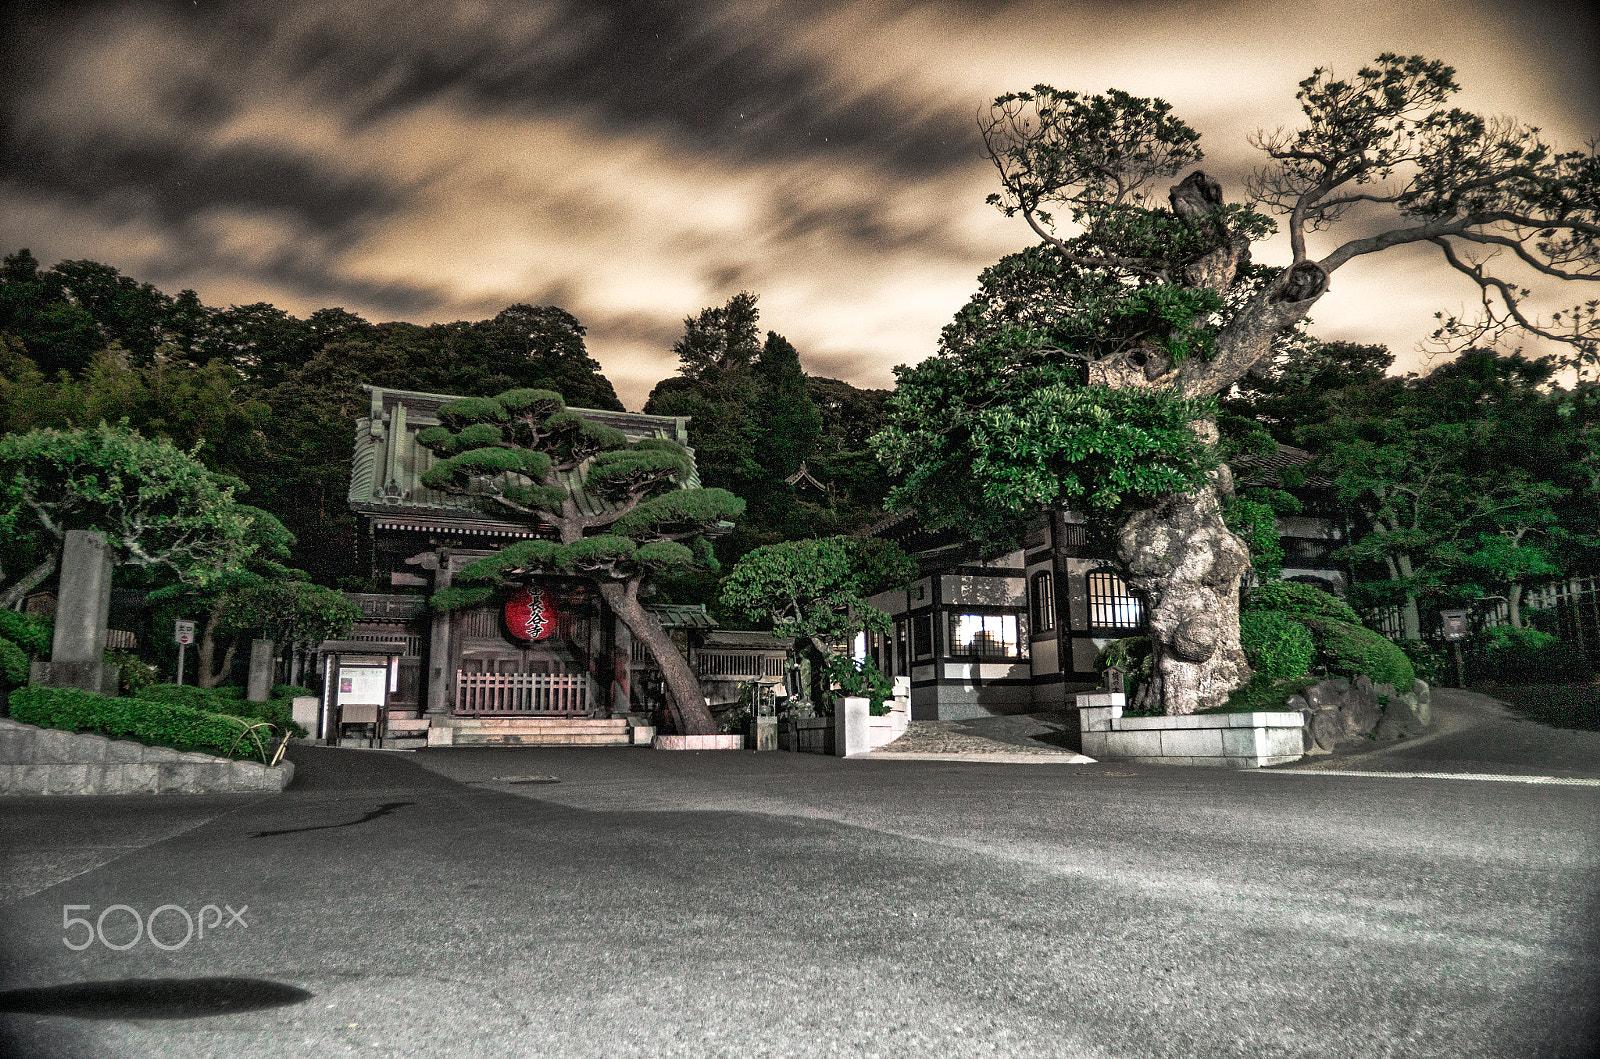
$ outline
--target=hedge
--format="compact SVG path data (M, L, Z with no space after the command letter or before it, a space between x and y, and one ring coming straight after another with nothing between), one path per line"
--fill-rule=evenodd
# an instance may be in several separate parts
M1410 690L1416 678L1415 670L1406 655L1392 642L1382 635L1356 624L1324 618L1297 615L1296 619L1311 629L1324 665L1330 673L1342 675L1366 674L1374 683L1390 684L1402 693Z
M98 733L112 738L129 739L148 745L242 759L269 759L272 739L280 734L269 726L261 726L251 733L252 723L241 718L143 698L112 698L80 690L29 685L12 691L9 700L10 715L16 722L69 731Z
M1273 680L1300 676L1308 671L1316 655L1316 645L1309 629L1289 615L1277 610L1249 610L1241 613L1240 620L1241 643L1248 662L1259 678Z
M157 684L144 688L134 694L136 698L246 719L264 720L301 737L307 734L305 729L292 720L292 698L275 698L265 702L250 702L243 698L245 689L235 686L229 686L207 689L186 685Z
M48 656L53 638L53 622L49 619L34 617L0 609L0 639L11 641L27 652Z
M31 662L28 653L21 647L9 640L0 639L0 687L17 687L27 683L30 675Z
M1345 601L1318 587L1301 582L1271 581L1252 587L1245 593L1244 609L1280 611L1290 614L1329 618L1355 625L1361 624L1358 615Z

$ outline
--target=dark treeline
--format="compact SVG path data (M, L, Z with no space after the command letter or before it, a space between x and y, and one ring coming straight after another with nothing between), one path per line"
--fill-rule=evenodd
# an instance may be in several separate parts
M356 524L346 503L354 422L367 406L360 384L486 397L517 386L556 389L573 406L622 411L616 392L585 348L585 326L560 307L516 304L487 320L428 325L370 322L342 308L322 308L302 320L265 302L225 308L206 307L191 289L172 296L94 261L66 261L47 269L23 249L0 264L0 432L122 421L150 436L167 438L248 487L244 499L275 514L298 539L292 561L319 583L366 588L369 573L357 563ZM864 442L881 421L886 391L862 391L836 380L806 378L794 348L775 333L757 340L755 296L743 295L689 319L677 348L683 369L655 389L646 412L694 416L691 433L704 481L735 490L750 502L750 518L718 546L725 561L769 540L852 527L876 515L885 487ZM710 601L710 582L664 586L676 598ZM784 485L803 460L822 487Z

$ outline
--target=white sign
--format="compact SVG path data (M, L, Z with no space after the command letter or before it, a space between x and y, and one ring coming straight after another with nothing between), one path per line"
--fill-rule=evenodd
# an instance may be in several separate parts
M194 643L195 629L195 621L180 620L175 621L174 642L180 645L188 645Z
M338 685L337 701L340 706L356 704L361 705L386 705L388 668L340 666L338 674Z

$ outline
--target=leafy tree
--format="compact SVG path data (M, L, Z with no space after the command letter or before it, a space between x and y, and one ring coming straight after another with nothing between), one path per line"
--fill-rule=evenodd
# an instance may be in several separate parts
M1254 138L1270 161L1250 184L1254 204L1282 218L1292 257L1286 268L1252 265L1250 247L1278 225L1251 205L1228 204L1220 184L1199 170L1199 136L1162 102L1117 91L1090 97L1045 86L998 97L981 125L1002 188L989 201L1027 222L1043 245L986 274L978 297L943 336L939 355L900 374L893 426L884 435L882 454L909 478L891 502L920 509L932 523L992 533L1048 504L1077 503L1086 495L1112 509L1118 561L1129 584L1145 596L1154 645L1149 703L1176 715L1220 703L1250 675L1238 636L1238 585L1249 563L1245 547L1224 524L1220 502L1232 488L1222 464L1205 471L1191 449L1215 443L1217 430L1210 401L1269 359L1327 289L1330 274L1356 258L1413 243L1438 250L1482 295L1487 315L1476 324L1444 320L1444 340L1518 327L1558 339L1595 338L1600 322L1578 310L1549 325L1527 315L1521 288L1495 269L1509 258L1544 282L1600 279L1600 163L1593 152L1556 153L1533 128L1450 108L1455 72L1437 61L1386 54L1345 81L1320 68L1300 84L1303 127ZM1149 438L1132 437L1120 414L1125 403L1139 409L1135 432L1163 431L1162 447L1139 457ZM1320 260L1311 258L1307 233L1340 229L1350 229ZM986 488L982 477L999 471L1017 488ZM1192 170L1157 203L1154 191L1186 168ZM1177 417L1191 421L1189 441L1168 427ZM1150 459L1150 475L1129 468L1134 459Z
M482 602L503 584L524 581L537 574L563 574L594 579L602 598L651 653L664 675L679 730L686 734L713 734L716 730L696 675L659 623L639 602L640 586L652 576L712 566L716 563L706 534L743 512L743 501L721 489L684 488L694 467L688 452L675 442L659 438L629 442L620 431L583 418L552 391L519 389L490 398L466 398L446 403L438 412L442 425L419 432L417 441L443 458L422 476L425 486L474 499L495 511L555 530L556 538L522 541L467 567L457 578L458 586L434 594L434 606L449 610Z
M103 531L118 564L148 571L163 571L185 582L205 585L249 556L249 516L233 499L237 483L210 472L194 458L166 442L149 440L128 429L101 424L94 429L40 430L0 438L0 537L31 552L32 568L18 578L13 572L0 605L15 610L26 595L56 571L60 547L69 529Z
M105 346L105 340L93 316L85 309L65 297L59 284L53 282L26 248L6 257L0 268L0 333L10 334L22 342L27 353L45 375L52 376L61 371L76 373L86 368L94 353Z

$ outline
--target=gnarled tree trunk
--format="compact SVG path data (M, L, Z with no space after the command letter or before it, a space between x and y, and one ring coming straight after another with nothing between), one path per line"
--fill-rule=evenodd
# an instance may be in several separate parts
M1241 580L1250 565L1248 549L1223 521L1220 497L1232 493L1231 473L1224 464L1214 470L1205 486L1193 492L1170 495L1133 509L1124 516L1115 536L1118 558L1130 585L1144 598L1152 646L1152 679L1141 691L1133 706L1180 716L1223 703L1231 691L1249 681L1251 674L1239 637L1239 596Z
M659 623L637 600L638 580L624 583L599 580L600 595L635 636L645 644L661 670L668 690L669 706L681 735L716 735L716 727L697 677L677 646Z

